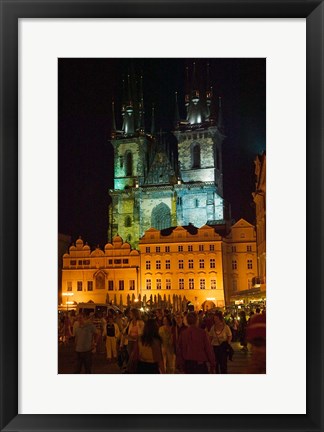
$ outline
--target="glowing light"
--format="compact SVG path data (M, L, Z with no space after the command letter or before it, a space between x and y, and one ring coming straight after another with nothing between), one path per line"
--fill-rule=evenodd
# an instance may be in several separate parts
M207 301L214 301L217 299L215 298L206 298Z
M62 293L62 296L72 296L75 294L72 292L66 292Z

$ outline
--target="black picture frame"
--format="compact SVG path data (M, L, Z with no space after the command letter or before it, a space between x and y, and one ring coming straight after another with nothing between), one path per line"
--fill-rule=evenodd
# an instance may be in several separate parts
M134 430L157 431L203 430L232 431L254 430L263 431L324 431L323 410L323 351L324 346L323 329L323 238L323 144L324 124L323 117L324 67L324 7L322 1L296 0L275 1L271 0L238 1L234 0L221 1L207 0L192 2L188 0L179 1L125 0L114 1L68 0L63 1L0 0L1 27L1 117L0 122L1 132L0 177L1 192L0 287L1 291L0 306L1 332L1 380L0 397L1 431L79 431L130 431ZM307 230L307 415L202 415L83 415L23 415L18 413L18 273L19 265L18 214L18 19L23 18L106 18L306 18L307 42ZM293 317L285 325L291 325L290 332L299 325ZM287 223L288 216L283 216L283 223Z

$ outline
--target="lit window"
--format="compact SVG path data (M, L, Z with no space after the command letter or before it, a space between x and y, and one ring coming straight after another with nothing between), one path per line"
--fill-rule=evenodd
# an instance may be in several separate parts
M77 291L82 291L82 281L78 281L77 284Z
M252 260L248 259L250 260L247 260L247 267L248 269L252 269L253 268L252 264Z
M211 289L216 289L216 279L211 279L210 284Z
M210 268L215 268L215 259L211 258L213 259L210 259Z
M183 246L181 245L178 246L178 251L181 252L183 252Z
M189 289L194 289L194 279L193 278L189 278Z
M146 261L146 270L150 270L151 268L151 261Z
M114 282L113 280L109 280L108 283L108 289L109 291L113 291L114 289Z
M162 261L158 260L156 262L156 269L161 269L161 262Z
M183 269L184 267L184 261L183 260L179 260L178 263L178 267L179 269Z
M170 260L166 260L166 261L165 265L166 269L170 269Z
M237 269L237 262L238 261L234 260L232 262L232 269L235 270Z
M188 265L189 269L193 269L194 267L194 261L191 259L188 260Z
M200 259L199 262L199 267L200 269L204 269L204 259Z
M204 245L199 245L199 251L204 251Z
M119 291L123 291L124 289L124 280L119 280Z
M180 279L179 280L179 289L184 289L184 279L182 278Z
M171 289L171 279L166 279L166 289L169 290Z
M87 290L89 291L93 291L93 281L88 281L87 284Z
M129 280L129 290L133 290L134 292L135 288L135 280Z
M200 289L205 289L205 279L200 279Z
M162 285L161 279L156 279L156 289L161 289Z
M72 281L68 281L67 284L67 291L72 291Z

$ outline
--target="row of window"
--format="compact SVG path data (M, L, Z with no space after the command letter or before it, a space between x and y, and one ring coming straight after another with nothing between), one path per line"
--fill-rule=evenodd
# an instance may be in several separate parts
M171 286L171 279L166 279L165 282L165 288L166 290L170 290L173 288L182 290L187 288L185 284L185 280L183 278L179 278L177 286ZM192 290L195 289L195 281L192 277L188 279L188 289ZM206 279L202 278L200 279L199 280L199 288L202 289L206 289ZM155 289L159 290L162 289L162 279L156 279L155 285ZM151 290L152 288L152 280L150 279L146 279L145 286L147 290ZM210 282L210 289L216 289L216 279L211 279Z
M204 251L205 249L205 245L203 244L199 244L198 246L198 250L200 251ZM184 250L184 246L182 245L178 245L177 251L179 252L183 252ZM159 253L162 252L162 247L158 246L155 247L155 252ZM209 247L209 251L215 251L215 246L214 244L210 244ZM193 245L188 245L187 247L187 251L190 252L194 251L193 250ZM170 246L165 246L164 248L164 252L170 252ZM151 253L151 247L146 247L145 253ZM153 253L153 249L152 247L152 251Z
M108 259L108 265L114 265L112 264L118 265L125 264L129 264L129 259ZM70 266L77 266L75 265L82 266L86 266L90 265L90 260L70 260Z
M253 269L253 264L251 259L248 259L247 262L247 269ZM238 266L236 260L232 260L232 270L236 270Z
M123 291L125 288L125 284L124 280L119 280L117 285L116 286L116 290L118 285L118 291ZM108 280L108 291L113 291L115 288L115 281L113 280ZM132 291L133 290L135 290L135 280L129 280L129 284L128 289ZM93 281L87 281L86 285L87 289L87 291L93 291ZM77 281L77 291L83 291L83 282L81 281ZM72 291L72 281L68 281L67 284L67 291Z
M249 245L246 247L246 251L248 252L252 252L252 247L253 246ZM237 247L235 246L231 246L231 252L237 252Z
M209 261L209 268L214 269L216 268L216 260L212 257ZM165 259L165 269L167 270L171 269L171 260L167 259L166 261ZM189 258L188 263L188 269L194 269L194 260ZM184 269L184 261L185 260L182 259L178 260L178 269ZM205 260L203 259L199 259L199 269L204 269L205 267ZM155 269L157 270L161 270L161 260L156 260L155 263ZM146 271L147 270L151 270L151 261L147 260L145 264Z

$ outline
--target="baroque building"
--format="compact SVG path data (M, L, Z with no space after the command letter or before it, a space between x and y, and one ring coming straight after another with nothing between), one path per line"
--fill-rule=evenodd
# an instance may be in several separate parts
M221 103L218 99L218 111L216 116L213 91L209 81L209 69L207 65L205 89L202 89L196 74L196 68L194 63L190 80L188 68L187 75L185 101L186 119L180 119L177 92L175 96L175 108L174 129L171 134L161 133L156 135L153 106L151 127L148 132L144 120L143 76L141 76L137 87L130 75L127 83L123 82L123 103L121 108L122 128L117 130L115 115L115 104L113 103L113 114L111 142L114 150L114 188L109 191L110 196L108 240L119 234L135 248L146 230L152 227L158 230L176 226L194 224L199 227L209 224L218 224L230 219L228 207L225 203L223 196L222 144L225 138Z
M74 244L69 247L69 251L63 255L62 286L62 294L64 294L63 306L65 305L68 297L70 302L77 303L89 302L100 303L107 303L112 302L119 305L127 305L128 299L138 298L140 288L139 281L140 258L138 250L132 250L129 244L123 241L119 236L114 236L112 243L106 243L104 250L97 247L93 250L79 238Z
M142 292L149 296L156 296L167 293L172 297L184 297L189 302L193 304L196 310L217 307L223 307L225 303L223 276L222 238L213 227L205 225L197 228L193 225L171 228L160 231L154 228L147 230L141 239L139 245L141 257L141 282Z
M236 302L246 303L261 296L255 285L258 273L257 266L257 252L255 228L242 218L234 225L229 233L224 227L204 225L199 228L192 225L172 227L161 230L149 228L139 241L139 250L135 250L119 236L114 236L112 243L107 243L102 251L98 246L92 250L80 237L63 257L62 284L63 306L67 305L66 301L77 303L112 303L121 307L130 306L149 306L156 307L162 302L177 311L179 304L186 305L190 302L196 310L227 306Z
M258 274L261 291L266 292L266 155L264 152L262 155L258 155L255 160L255 176L256 174L255 192L252 194L255 205L256 215L256 232L258 263Z
M262 295L260 298L260 291L258 283L258 277L256 234L255 227L242 218L231 227L230 233L223 238L224 285L226 299L226 304L241 303L248 303L255 300L263 300Z

